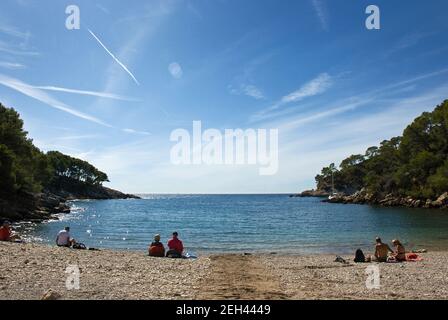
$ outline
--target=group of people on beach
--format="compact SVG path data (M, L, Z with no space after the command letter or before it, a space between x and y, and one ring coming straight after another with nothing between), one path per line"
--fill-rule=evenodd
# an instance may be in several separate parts
M178 232L172 232L172 238L167 243L167 251L161 241L161 237L158 233L154 237L154 241L149 245L148 252L149 256L158 257L183 258L184 247L182 242L179 238ZM58 247L63 247L79 249L85 249L86 247L82 243L78 243L70 234L70 227L66 226L63 230L59 231L56 237L55 242ZM0 227L0 241L21 242L20 237L16 234L14 234L11 223L5 220Z
M381 237L376 237L375 242L375 250L373 256L369 255L370 256L365 257L362 251L359 248L356 252L354 262L369 262L373 261L380 262L399 262L406 261L408 258L406 254L406 250L400 241L396 239L392 240L392 244L395 250L392 250L388 244L382 242Z
M165 253L165 247L161 241L161 237L158 233L154 237L154 241L149 245L148 252L149 256L156 257L184 258L183 254L184 248L183 243L178 237L178 232L173 232L172 237L167 243L168 249ZM66 227L59 232L56 238L56 245L60 247L71 247L78 248L79 243L77 243L75 239L71 237L70 232L70 227Z
M376 238L375 252L374 256L378 262L406 261L406 252L404 247L399 240L396 239L392 240L392 244L395 250L392 250L387 244L383 243L380 237Z
M161 241L161 237L158 233L154 236L154 240L151 244L148 249L149 256L156 257L183 258L183 252L184 250L183 243L178 237L178 232L173 232L172 237L167 243L168 249L165 254L165 247Z

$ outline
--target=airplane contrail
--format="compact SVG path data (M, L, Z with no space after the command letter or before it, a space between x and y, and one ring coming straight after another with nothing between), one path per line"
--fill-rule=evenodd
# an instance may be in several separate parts
M69 93L99 97L125 101L136 102L140 101L140 100L129 97L119 95L111 93L104 92L90 91L74 89L65 88L52 86L32 86L33 88L50 91L55 91Z
M0 85L6 86L23 94L31 98L35 99L52 107L68 113L79 118L99 124L106 127L112 127L112 126L95 117L76 110L70 106L69 106L47 94L47 93L40 89L35 88L19 80L0 74Z
M89 29L87 29L89 32L104 49L125 71L129 74L137 85L141 85L132 73L121 61L116 58L114 54L109 51L108 49L94 33Z

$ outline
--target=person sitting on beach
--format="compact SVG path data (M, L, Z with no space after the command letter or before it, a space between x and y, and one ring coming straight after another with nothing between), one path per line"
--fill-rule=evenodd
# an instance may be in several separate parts
M393 252L391 248L386 244L382 243L382 242L381 238L377 237L376 239L375 252L374 256L378 262L386 262L388 257L388 253L391 252Z
M396 239L392 240L392 242L393 246L394 244L395 250L392 255L395 259L397 261L406 261L406 252L404 247L399 240Z
M168 246L169 250L168 250L166 255L167 257L176 258L182 258L183 248L184 250L182 240L178 239L178 234L177 232L173 232L173 237L168 242Z
M56 242L57 246L62 247L70 247L77 242L70 236L70 227L65 227L63 231L62 229L58 234L56 240Z
M154 237L154 242L152 242L148 250L149 252L149 256L156 257L164 257L165 255L165 250L164 246L160 241L161 238L159 234L156 234Z
M11 224L9 221L4 221L1 227L0 228L0 241L16 241L20 240L20 237L18 235L14 235L12 231Z

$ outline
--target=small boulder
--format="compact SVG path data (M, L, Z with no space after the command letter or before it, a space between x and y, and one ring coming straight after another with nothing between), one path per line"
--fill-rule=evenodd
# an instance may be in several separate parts
M441 195L440 195L436 201L442 205L448 204L448 192L446 192Z
M442 207L443 204L439 201L437 199L436 201L432 201L431 204L431 208L438 208Z
M51 289L49 289L41 298L41 300L57 300L61 298L61 295L57 292L56 292Z

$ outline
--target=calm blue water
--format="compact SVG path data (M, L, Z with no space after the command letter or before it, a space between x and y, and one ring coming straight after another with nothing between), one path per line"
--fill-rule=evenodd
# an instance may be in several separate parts
M396 238L400 239L409 247L448 247L448 211L393 208L381 208L359 205L346 205L322 203L318 198L290 198L286 195L147 195L143 200L124 200L78 201L73 202L74 213L62 216L61 221L54 221L26 227L29 238L47 243L53 243L57 232L67 225L71 227L74 238L92 247L138 250L146 250L154 234L160 233L165 244L173 231L178 231L187 249L196 253L227 252L243 252L322 253L352 253L356 248L371 249L375 236L379 235L386 241Z

